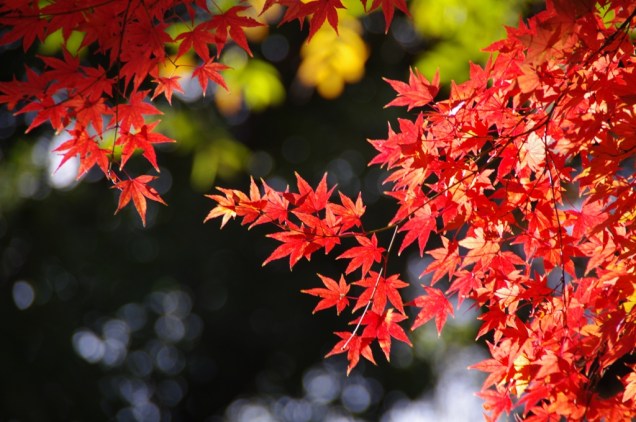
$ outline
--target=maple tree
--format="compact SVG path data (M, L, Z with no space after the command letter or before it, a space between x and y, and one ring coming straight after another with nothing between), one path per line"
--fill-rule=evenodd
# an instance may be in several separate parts
M399 131L390 127L387 139L369 141L378 153L369 163L387 168L386 193L396 201L397 211L386 227L368 230L361 223L365 208L360 197L355 202L341 193L336 200L324 177L315 190L297 174L297 190L276 191L263 182L252 181L249 198L239 191L223 189L210 197L217 203L207 218L239 218L250 227L267 223L275 228L270 237L281 242L265 262L289 257L290 268L319 250L345 249L335 257L348 263L338 282L324 275L319 275L326 287L303 291L321 299L313 312L335 306L338 314L353 304L352 329L335 333L340 339L327 356L346 353L350 371L364 358L375 364L372 346L376 342L389 360L392 339L411 344L400 323L410 318L406 306L416 310L411 330L433 319L439 333L454 310L451 300L470 299L483 310L478 337L487 337L491 358L472 367L489 373L481 392L488 418L494 420L518 407L526 420L585 419L625 420L636 415L633 356L636 337L636 267L634 150L636 62L632 37L636 6L627 1L589 2L552 1L544 11L508 31L508 37L487 48L493 55L484 67L471 63L469 81L453 84L448 98L434 102L439 90L438 74L432 81L413 70L408 82L386 80L398 94L388 105L419 111L413 120L399 119ZM394 240L399 243L398 254L416 242L421 256L433 258L424 271L433 275L421 294L407 300L400 289L408 285L387 270ZM602 377L613 375L618 365L622 389L608 394L597 387ZM377 238L380 231L394 232L386 249ZM445 277L450 285L445 289L434 286Z
M400 119L396 131L390 125L387 138L369 141L378 154L368 163L386 168L387 195L395 200L397 211L385 227L370 229L362 225L366 209L361 196L352 199L328 186L324 176L315 189L297 173L295 189L277 190L253 179L248 193L224 188L209 197L217 203L205 219L221 218L221 227L237 216L249 227L266 224L274 230L267 235L279 243L263 264L287 257L290 267L322 250L344 261L343 274L318 275L324 286L303 291L318 298L314 313L334 307L340 316L351 306L350 330L335 332L339 340L327 355L346 354L350 372L363 358L375 364L373 349L378 346L388 360L393 339L411 345L404 326L410 318L412 330L432 320L440 333L457 304L469 299L483 311L478 337L486 337L491 358L472 367L488 374L480 395L490 420L517 408L527 420L579 419L620 420L636 417L636 367L633 363L636 340L636 265L634 152L636 148L636 72L633 36L636 7L630 0L548 0L546 9L515 28L507 28L508 37L487 47L492 56L485 66L471 64L469 80L452 84L448 98L438 100L439 80L412 70L408 82L387 80L398 95L390 104L417 113L412 119ZM67 131L71 138L58 148L63 163L79 155L78 178L96 166L120 193L117 212L132 201L145 225L146 201L164 202L150 184L154 175L129 176L128 165L138 152L158 172L155 145L173 141L155 130L160 112L150 101L162 95L169 102L181 88L178 75L160 72L168 63L178 69L178 58L193 50L199 61L191 70L204 92L211 82L225 88L219 56L230 39L251 55L244 29L265 24L257 17L250 17L248 4L240 2L224 9L207 1L13 1L0 2L1 44L21 42L24 51L60 29L66 41L74 30L83 33L81 45L102 58L104 65L88 66L64 47L61 57L39 56L41 63L26 70L25 79L0 82L0 102L19 113L33 114L28 132L47 122L58 132ZM326 23L337 31L339 0L267 0L262 8L285 7L280 23L309 20L309 39ZM407 283L389 269L390 257L416 245L420 255L432 259L424 272L432 277L416 297L406 297ZM408 13L404 0L362 2L369 11L382 8L388 29L396 9ZM619 372L621 388L608 394L598 388L603 378ZM175 21L188 29L172 37L166 29ZM177 43L176 56L165 52L168 43Z

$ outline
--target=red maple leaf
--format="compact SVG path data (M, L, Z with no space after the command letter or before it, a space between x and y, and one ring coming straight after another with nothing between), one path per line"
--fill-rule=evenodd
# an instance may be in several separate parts
M385 32L389 33L388 32L394 15L395 8L397 8L408 16L410 16L409 10L405 0L373 0L372 4L369 10L372 11L381 6L385 21ZM364 4L366 5L366 0L364 0Z
M119 104L117 114L120 120L119 127L122 132L130 131L132 126L139 130L145 123L144 115L150 115L163 114L160 110L148 102L143 100L146 98L149 91L137 91L130 96L128 103ZM112 121L111 126L114 126L116 122Z
M336 332L335 334L341 338L341 339L325 357L329 357L341 353L347 352L347 358L348 362L347 373L349 375L351 371L359 363L360 355L376 365L370 346L373 339L368 337L357 336L349 332Z
M339 240L336 238L326 239L319 234L317 234L315 229L310 227L296 225L289 221L286 226L286 230L279 232L266 235L283 243L277 247L263 263L264 266L269 262L289 256L291 269L303 256L309 261L312 254L330 242Z
M33 129L49 121L57 133L60 131L69 123L68 112L68 105L65 103L56 104L51 97L45 97L41 102L32 102L23 107L17 114L21 114L29 112L34 112L35 116L24 133L28 133Z
M438 334L441 334L442 329L445 324L448 314L453 315L454 311L453 307L441 290L423 285L426 292L426 295L419 296L412 301L412 304L417 307L421 308L413 324L412 329L413 330L434 318Z
M292 0L266 0L261 13L262 14L275 4L286 7L286 11L279 24L280 25L293 20L297 19L302 30L304 19L316 10L317 2L312 2L306 3L302 1Z
M393 106L407 106L408 111L416 107L421 107L431 102L435 97L439 91L439 72L436 73L431 83L421 74L417 68L413 71L411 67L408 84L400 81L384 78L398 94L396 98L386 105L386 107Z
M344 7L340 0L326 0L322 1L314 1L306 4L308 14L311 14L309 32L307 39L309 42L313 36L323 25L326 19L334 30L338 33L338 16L337 9L343 9Z
M247 6L234 6L223 13L214 16L209 22L202 24L207 29L214 29L215 33L214 38L217 51L217 58L219 57L227 41L228 33L233 40L251 56L253 55L250 49L244 32L244 28L262 26L264 25L250 17L240 16L237 14L250 8Z
M377 246L377 239L374 233L371 238L364 236L356 236L356 239L360 245L349 249L336 258L339 259L351 259L345 271L346 275L354 271L358 268L362 267L362 276L366 275L369 271L374 262L380 262L385 249Z
M205 222L213 218L222 217L221 228L226 224L229 219L238 216L243 218L242 224L258 224L254 221L264 215L268 202L261 194L253 178L251 177L249 197L239 190L227 189L217 187L218 190L225 194L224 196L218 195L207 195L205 196L217 202L217 206L211 210L203 222ZM271 223L276 220L270 220Z
M364 292L359 296L353 311L366 306L369 301L373 301L371 309L380 314L384 312L387 302L388 301L404 315L403 300L398 290L407 286L409 284L399 279L399 275L394 274L386 278L371 270L366 277L359 281L352 283L366 288Z
M507 415L512 408L513 404L507 391L499 391L491 389L487 389L476 394L484 400L483 408L491 413L488 416L488 420L497 421L500 415L505 412Z
M327 204L334 216L340 220L340 224L339 233L342 234L353 227L361 227L362 225L361 218L365 211L365 207L362 201L361 194L358 195L355 203L347 196L339 192L340 201L342 205L331 203Z
M315 191L311 187L298 173L295 174L297 181L298 193L289 195L291 199L292 205L296 206L295 213L301 213L314 214L326 208L329 198L333 192L334 188L328 189L327 184L327 174L324 175Z
M447 238L442 236L441 239L443 244L443 248L439 248L426 252L434 258L433 262L427 266L423 273L433 273L431 284L434 284L445 275L452 277L458 267L462 263L462 258L459 254L458 245L456 241L451 241Z
M568 212L571 216L569 219L573 225L572 236L579 238L587 234L592 234L596 232L598 227L603 225L603 222L608 218L605 214L603 205L599 202L593 202L586 199L581 206L581 211L569 210Z
M121 190L118 206L114 214L116 214L132 200L135 207L142 220L142 223L145 227L146 221L146 211L147 209L146 198L162 204L167 205L159 195L157 191L152 187L148 186L148 183L157 178L156 176L142 175L133 179L123 180L115 184L112 188L117 188Z
M401 232L406 232L406 234L399 249L398 254L401 254L406 247L407 247L417 239L420 252L420 256L423 256L424 249L428 240L430 233L435 231L437 225L435 217L431 213L429 207L424 207L416 211L411 217L399 230Z
M338 316L349 303L349 298L347 297L350 287L346 282L342 274L338 283L336 281L328 277L318 274L326 288L316 288L304 290L301 290L301 292L320 297L322 298L313 310L313 313L335 306L336 306Z
M252 225L256 225L266 223L279 223L281 224L286 222L288 218L288 214L289 202L285 196L271 188L265 181L262 181L264 192L264 197L266 203L263 209L263 215L256 220Z
M190 31L186 31L180 34L176 37L176 41L181 41L177 54L177 57L181 57L185 54L192 48L201 59L207 62L210 58L209 49L208 45L215 42L215 36L203 25L197 25Z
M163 93L167 101L171 106L171 102L173 91L184 93L179 81L181 77L177 76L172 77L159 77L153 80L157 85L151 98L152 101L158 96Z
M91 124L98 134L103 133L103 122L105 116L111 116L114 114L110 106L106 105L103 98L97 98L96 100L92 100L90 96L77 95L66 103L69 107L75 108L75 116L78 123L84 127L89 127Z
M0 5L0 11L2 14L0 22L7 28L0 37L0 45L9 44L16 41L22 40L22 46L25 53L28 50L36 39L43 41L45 37L45 32L47 25L47 20L41 18L40 3L37 2L19 1L9 2Z
M116 141L116 145L123 145L121 156L121 160L120 169L122 169L130 157L134 154L137 149L141 149L143 155L153 166L158 172L159 170L156 160L156 156L154 144L175 142L174 140L162 134L153 132L154 128L158 125L160 121L155 121L148 125L144 124L137 133L123 133Z
M204 96L207 89L209 79L213 81L227 90L227 86L222 76L219 72L223 70L229 69L229 67L221 63L216 62L212 59L210 59L198 67L193 71L193 77L197 77L202 90Z
M462 302L466 299L473 290L481 286L482 281L477 277L473 271L460 270L455 275L447 291L448 295L457 292L457 307L461 306Z
M361 324L366 326L362 334L362 338L367 338L377 339L380 346L385 355L387 361L390 361L390 355L391 339L394 338L407 344L412 345L403 328L398 323L408 318L400 313L395 313L393 309L389 309L379 314L373 311L368 311L364 316Z
M86 130L81 128L77 128L70 131L71 139L63 143L53 151L58 152L64 152L62 159L58 167L58 169L70 159L74 157L79 156L80 163L77 175L78 180L96 164L104 174L108 174L109 160L108 156L112 151L101 148L95 139L87 134Z
M225 196L219 195L205 195L209 198L215 201L218 204L209 212L204 221L205 222L213 218L222 217L221 228L223 228L230 218L236 218L237 201L239 201L243 198L247 198L245 194L239 191L217 187L218 190L225 194Z

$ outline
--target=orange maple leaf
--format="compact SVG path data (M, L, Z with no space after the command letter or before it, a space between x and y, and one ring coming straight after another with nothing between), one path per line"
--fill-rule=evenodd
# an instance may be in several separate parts
M157 191L147 184L156 178L156 176L142 175L133 179L123 180L115 184L112 188L117 188L121 190L118 206L114 214L116 214L132 200L135 207L142 220L142 223L145 227L146 221L146 208L147 210L146 198L162 204L167 205L159 195Z

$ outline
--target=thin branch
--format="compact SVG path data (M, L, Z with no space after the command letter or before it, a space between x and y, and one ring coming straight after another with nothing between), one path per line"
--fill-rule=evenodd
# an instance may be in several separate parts
M341 350L345 350L358 331L366 314L368 311L374 299L375 293L376 293L380 278L381 278L383 273L386 272L386 268L388 263L388 257L391 250L398 230L398 226L395 226L395 228L387 249L385 255L383 266L380 270L376 278L374 286L370 297L360 317L356 326L348 339L341 348Z

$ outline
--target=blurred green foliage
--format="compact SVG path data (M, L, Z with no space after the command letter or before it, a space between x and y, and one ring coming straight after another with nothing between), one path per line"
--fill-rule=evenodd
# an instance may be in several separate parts
M447 83L452 80L461 81L466 80L469 61L483 63L489 55L481 50L505 35L504 25L515 25L519 17L520 5L518 1L484 0L414 0L410 6L415 29L431 44L431 48L427 49L418 55L414 64L426 75L432 75L439 69L442 83Z

